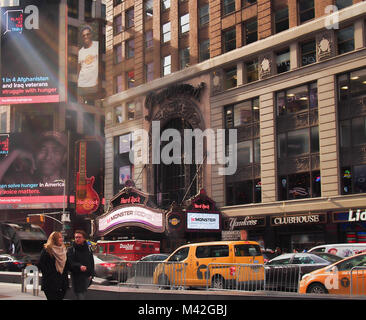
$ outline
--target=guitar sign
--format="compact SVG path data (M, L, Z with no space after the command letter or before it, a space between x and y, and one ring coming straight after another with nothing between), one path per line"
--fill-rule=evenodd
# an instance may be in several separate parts
M91 214L95 212L98 208L100 203L100 199L98 194L93 188L95 177L93 176L89 178L86 175L86 153L87 141L80 141L79 166L79 172L77 172L77 176L76 193L76 213L82 215Z

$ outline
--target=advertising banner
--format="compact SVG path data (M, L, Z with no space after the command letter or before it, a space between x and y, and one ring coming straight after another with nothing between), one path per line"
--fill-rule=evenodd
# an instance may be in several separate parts
M21 0L18 6L0 7L0 19L1 23L0 32L0 104L21 104L60 102L59 55L59 25L60 1L54 0Z
M38 134L20 133L11 133L7 135L3 135L6 147L3 146L3 151L0 155L0 209L27 209L62 208L64 199L63 195L64 191L64 182L66 177L68 153L67 149L68 142L67 135L59 132L49 131Z
M104 150L102 142L95 139L82 139L75 143L76 150L75 151L75 169L76 167L75 184L76 214L81 215L87 215L98 212L101 207L103 199L104 158L103 156Z
M218 213L205 213L187 212L187 230L214 230L219 231L220 229L220 214Z

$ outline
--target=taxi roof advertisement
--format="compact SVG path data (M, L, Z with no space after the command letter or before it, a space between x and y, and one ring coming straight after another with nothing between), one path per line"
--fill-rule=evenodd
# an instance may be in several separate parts
M60 49L59 45L60 0L22 0L12 6L4 7L0 7L0 18L1 24L0 33L1 37L0 46L0 52L1 56L0 63L0 104L19 104L42 103L60 102L59 55Z

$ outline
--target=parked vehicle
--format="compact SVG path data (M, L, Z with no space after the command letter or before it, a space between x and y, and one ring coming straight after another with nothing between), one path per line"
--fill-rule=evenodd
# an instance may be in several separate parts
M326 244L317 246L310 249L309 252L324 252L333 254L337 255L341 257L347 257L364 252L366 252L366 243L344 243L342 244Z
M152 277L155 269L158 264L162 261L166 260L169 256L168 254L153 254L146 256L141 259L135 264L136 272L136 276L148 277Z
M331 265L306 274L303 276L299 286L299 293L303 294L308 293L330 294L361 295L366 295L366 253L362 253L354 256L348 257Z
M152 254L156 254L160 253L160 241L144 240L122 240L110 241L105 240L101 241L97 241L97 252L99 253L112 254L121 258L127 261L137 261L146 256Z
M19 272L28 265L27 264L24 260L23 260L7 254L2 254L4 255L0 255L0 271L12 271Z
M114 280L124 282L127 280L128 269L126 261L116 256L108 254L98 254L93 254L94 258L95 270L96 277L108 280L109 281Z
M291 253L280 255L266 263L265 271L266 273L266 290L287 291L296 292L302 275L331 264L336 260L343 260L339 257L330 255L325 258L315 254L309 253Z
M218 289L231 288L246 285L253 285L257 287L263 286L264 278L263 257L258 243L251 241L220 241L216 242L209 242L189 244L182 246L176 250L162 263L156 267L153 278L154 284L158 284L162 286L175 286L204 287L209 286ZM245 266L238 265L243 263Z
M1 251L5 253L34 264L37 264L39 260L41 251L44 244L47 240L47 236L41 227L32 224L26 223L18 223L2 222L0 225L0 247Z

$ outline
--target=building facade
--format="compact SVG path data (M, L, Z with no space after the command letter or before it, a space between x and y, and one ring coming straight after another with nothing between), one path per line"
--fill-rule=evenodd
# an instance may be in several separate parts
M104 102L106 119L105 133L106 137L105 188L106 199L110 199L124 187L124 180L128 177L134 179L137 187L153 195L158 206L168 209L171 202L182 203L203 188L222 211L222 238L237 237L241 230L246 230L250 239L260 241L264 247L304 250L320 243L355 241L362 242L366 229L362 214L366 208L364 200L365 158L364 86L366 82L365 20L366 4L360 1L272 1L268 0L246 1L142 1L107 1L106 56L107 97ZM160 130L174 128L181 133L186 129L237 130L237 169L234 174L220 175L224 166L218 162L185 164L185 153L181 152L181 165L133 164L128 156L132 143L131 134L142 128L151 134L154 121L160 121ZM228 139L216 144L217 149L228 150L229 144ZM153 154L151 138L148 153Z

